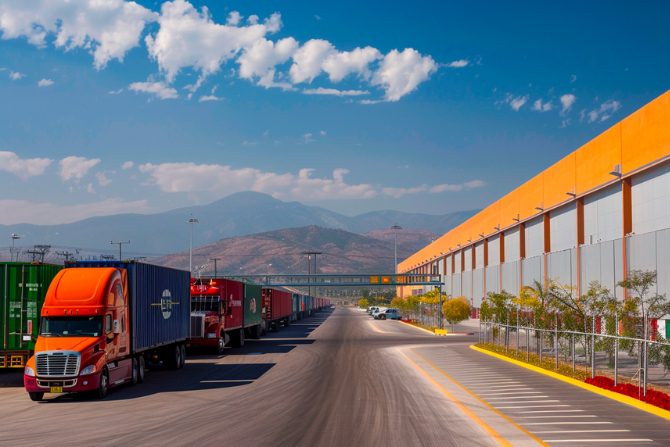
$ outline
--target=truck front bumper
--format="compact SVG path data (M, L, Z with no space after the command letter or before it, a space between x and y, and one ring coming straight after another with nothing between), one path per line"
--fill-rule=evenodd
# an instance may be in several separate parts
M24 374L24 386L27 392L50 392L54 389L61 388L63 393L72 392L83 392L96 390L99 386L100 374L93 374L79 377L69 378L52 378L54 377L45 378L28 376Z

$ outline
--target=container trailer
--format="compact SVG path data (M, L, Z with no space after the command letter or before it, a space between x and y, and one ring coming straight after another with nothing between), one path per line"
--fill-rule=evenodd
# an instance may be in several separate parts
M0 368L23 368L34 349L36 339L38 335L40 313L46 292L52 279L64 266L58 265L35 263L4 262L0 264Z
M261 287L223 278L194 279L191 286L191 326L189 346L207 348L212 349L220 353L225 346L239 347L244 345L245 338L259 338L262 330L261 305Z
M40 332L35 345L35 353L28 361L24 371L24 386L32 400L40 401L46 393L91 392L99 398L104 398L110 387L129 382L133 384L144 381L145 365L163 364L176 369L183 368L189 325L189 272L138 262L77 262L60 271L49 286L41 312Z
M288 326L293 312L293 295L289 292L281 290L269 288L262 288L263 302L263 313L267 330L278 330L282 326Z

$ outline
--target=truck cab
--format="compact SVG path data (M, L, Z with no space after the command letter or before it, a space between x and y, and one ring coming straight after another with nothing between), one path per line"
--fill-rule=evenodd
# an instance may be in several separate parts
M108 387L130 381L135 383L144 376L144 362L131 356L126 270L114 268L68 268L60 271L49 287L41 313L40 330L35 347L35 353L28 361L24 371L24 385L32 400L40 401L46 392L54 393L91 391L101 398L106 396Z
M228 343L229 339L225 332L225 321L228 308L228 304L226 300L222 298L221 288L217 285L215 281L198 280L191 283L191 313L190 338L189 342L190 346L212 349L219 353L223 351L224 346Z

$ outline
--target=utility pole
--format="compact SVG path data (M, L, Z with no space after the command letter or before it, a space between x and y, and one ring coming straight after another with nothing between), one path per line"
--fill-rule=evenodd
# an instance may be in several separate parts
M397 258L397 230L402 230L402 227L396 224L395 224L390 228L393 230L394 234L394 274L398 275L397 274L397 263L398 265ZM397 281L397 278L394 279Z
M308 295L311 296L311 289L312 259L313 255L314 268L315 274L317 270L316 256L324 253L317 251L306 251L301 253L307 256L308 264Z
M119 247L119 261L122 261L122 245L129 244L130 244L130 240L126 241L110 241L110 245L118 245Z
M191 215L191 216L187 221L187 222L190 226L190 236L189 257L189 273L192 273L192 263L193 241L193 229L194 225L199 223L199 220Z
M36 262L39 256L39 261L37 262L43 263L45 258L46 254L50 251L51 247L50 245L43 245L37 244L39 245L34 245L33 249L26 252L32 255L32 262Z
M217 276L217 261L221 260L221 258L209 258L211 259L209 260L214 262L214 278L218 277Z
M11 233L12 247L11 245L10 256L10 261L11 263L14 259L15 248L15 241L21 238L21 236L15 233ZM17 253L16 259L18 262L18 255Z
M65 262L63 263L67 264L72 256L75 254L71 252L66 250L67 251L56 251L56 254L65 258Z

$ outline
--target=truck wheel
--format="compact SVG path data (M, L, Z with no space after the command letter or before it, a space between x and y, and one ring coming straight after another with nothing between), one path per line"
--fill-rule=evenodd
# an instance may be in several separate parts
M131 385L136 385L138 382L138 378L139 370L138 365L138 361L137 357L132 359L132 363L131 382L130 380Z
M181 355L181 365L182 369L185 365L186 359L186 348L184 344L182 344L180 345Z
M143 355L140 355L137 359L137 383L140 383L144 382L145 378L145 360Z
M108 390L108 373L106 367L101 374L98 388L95 392L95 397L99 399L103 399L106 397Z
M29 396L31 400L37 402L42 400L44 395L44 392L29 392Z
M225 340L223 336L220 336L218 340L218 344L216 349L216 353L218 354L222 354L224 350L225 344Z
M171 353L170 366L174 369L180 369L183 365L182 351L179 345L175 345Z
M239 338L239 347L243 347L245 343L245 336L244 329L240 329Z

